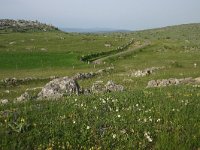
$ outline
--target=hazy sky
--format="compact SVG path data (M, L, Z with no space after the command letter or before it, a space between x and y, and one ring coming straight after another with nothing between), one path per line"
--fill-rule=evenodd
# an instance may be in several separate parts
M135 30L166 26L169 25L179 24L200 22L200 0L0 0L0 19L8 18L13 19L17 19L38 20L47 23L52 24L58 27L88 28L93 28L97 27L104 28L127 29Z

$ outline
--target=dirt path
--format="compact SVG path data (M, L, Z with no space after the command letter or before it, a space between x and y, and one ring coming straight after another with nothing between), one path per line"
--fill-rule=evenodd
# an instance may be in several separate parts
M92 63L96 64L100 64L106 60L107 59L116 57L120 57L131 54L133 52L140 49L145 48L145 47L150 45L152 43L150 41L146 41L142 44L135 44L135 43L130 46L126 51L124 51L111 55L98 59L92 62Z

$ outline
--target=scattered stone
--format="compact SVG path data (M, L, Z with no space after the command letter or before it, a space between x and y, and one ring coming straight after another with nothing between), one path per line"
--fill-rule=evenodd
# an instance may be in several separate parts
M62 77L64 78L58 78L53 80L48 83L43 87L41 92L38 94L38 98L39 100L44 99L58 99L64 96L65 95L79 94L79 86L77 82L73 79L66 77Z
M31 96L27 93L29 92L27 92L23 93L20 97L16 98L17 99L13 102L23 102L27 101L31 99Z
M94 93L105 93L106 91L106 89L103 83L104 82L97 82L93 83L93 84L91 88L91 92Z
M124 91L124 87L122 85L118 85L114 83L114 82L110 80L111 81L108 81L104 86L103 82L97 82L93 83L92 87L91 88L91 92L94 93L100 93L113 92L120 91Z
M8 103L9 101L6 99L1 99L0 102L0 104L4 105Z
M131 76L138 77L143 77L149 75L151 75L154 71L166 68L164 67L150 67L152 68L147 68L143 70L139 70L134 73L131 74Z
M178 79L174 78L166 79L156 80L152 80L148 82L147 88L154 87L162 87L174 85L185 84L195 83L195 79L194 79L190 77L188 78Z
M120 92L124 91L124 87L121 85L119 85L115 84L111 79L110 82L109 80L105 86L107 92L111 92L120 91Z
M104 72L107 72L114 69L114 67L107 67L109 68L99 70L95 73L92 72L88 73L79 73L74 76L71 78L65 77L59 78L55 76L52 76L48 78L28 78L20 79L12 78L8 78L1 81L7 84L11 84L12 85L19 82L23 82L33 80L53 79L43 87L30 88L26 89L26 92L24 93L19 97L15 99L15 102L19 102L26 101L32 99L36 97L38 99L36 100L51 99L56 100L66 95L78 94L82 94L101 93L117 91L122 91L124 90L123 86L115 84L113 81L109 81L105 86L102 81L96 81L92 86L90 89L86 89L80 88L80 87L77 82L77 80L79 80L91 78L95 76ZM36 95L35 95L31 97L28 92L31 92L29 91L35 92ZM37 94L37 89L41 89L41 91Z

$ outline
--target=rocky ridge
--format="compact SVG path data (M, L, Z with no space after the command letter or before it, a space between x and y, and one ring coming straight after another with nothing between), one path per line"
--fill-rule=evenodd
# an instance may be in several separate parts
M59 29L55 27L54 26L41 23L37 21L33 21L21 20L3 19L0 19L0 30L4 30L18 32L35 31L45 31L43 32L50 31L54 31Z

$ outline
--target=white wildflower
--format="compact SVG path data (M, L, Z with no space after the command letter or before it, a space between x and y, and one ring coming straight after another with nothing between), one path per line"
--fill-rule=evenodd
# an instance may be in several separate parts
M120 115L116 116L119 118L122 116Z
M161 121L160 117L158 120L157 118L157 122L160 122Z
M113 134L113 139L115 139L116 138L116 134Z
M89 130L90 128L90 126L87 126L86 129Z
M133 134L135 132L132 128L131 131Z
M150 133L149 132L145 132L144 135L145 138L150 142L154 141L153 140L150 136Z
M116 112L120 111L119 110L119 108L116 108Z

